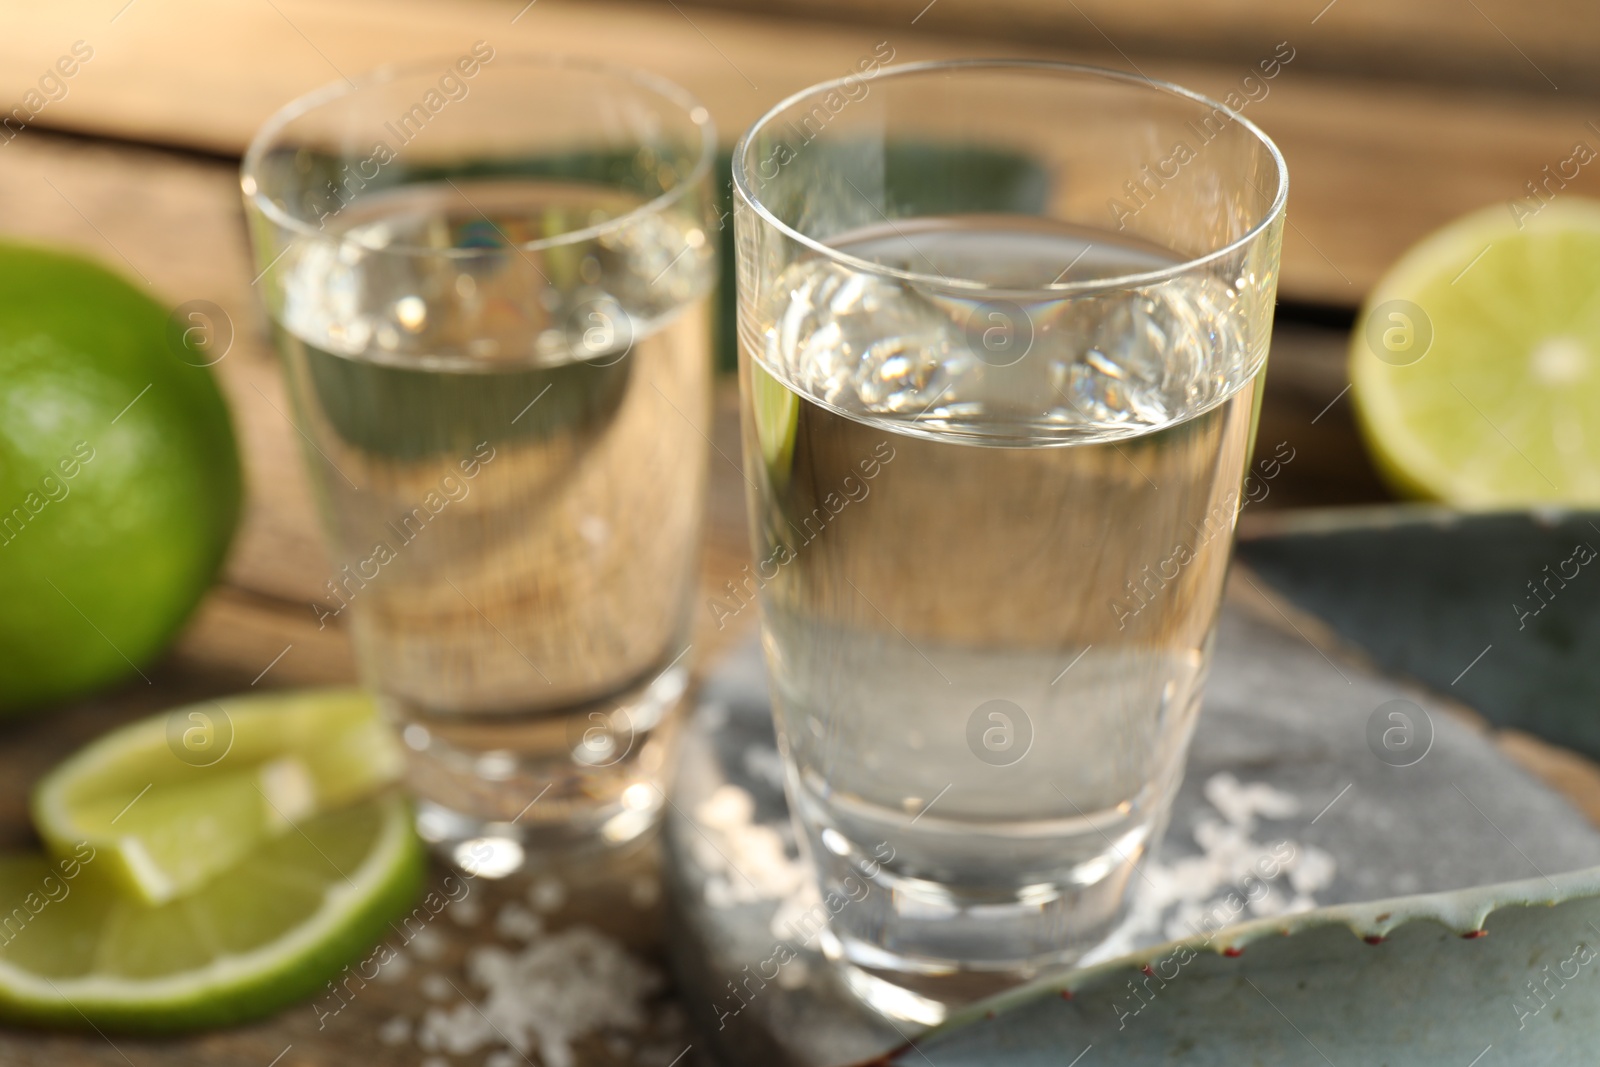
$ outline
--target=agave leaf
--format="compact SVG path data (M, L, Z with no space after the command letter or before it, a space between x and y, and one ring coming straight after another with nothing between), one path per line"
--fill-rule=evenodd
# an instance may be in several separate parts
M1600 1014L1600 867L1546 878L1329 908L1241 924L1210 935L1171 943L1014 990L969 1008L876 1063L900 1065L1041 1067L1169 1065L1353 1067L1389 1064L1413 1067L1534 1067L1595 1062Z
M1600 548L1600 513L1543 511L1463 515L1430 505L1305 510L1256 516L1238 542L1237 558L1275 592L1324 621L1339 637L1362 650L1380 669L1414 678L1438 692L1451 694L1498 726L1514 727L1600 760L1600 673L1593 668L1600 651L1600 614L1594 611L1593 551Z

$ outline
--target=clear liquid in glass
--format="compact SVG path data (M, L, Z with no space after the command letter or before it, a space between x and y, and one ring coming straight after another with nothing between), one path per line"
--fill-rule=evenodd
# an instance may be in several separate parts
M687 610L695 576L709 414L711 250L702 230L670 212L645 213L607 227L640 205L638 198L588 184L462 180L409 186L356 200L328 223L345 241L308 241L289 247L279 339L335 560L317 616L349 621L365 678L405 740L423 835L444 841L495 828L518 838L625 840L650 825L662 803L662 730L687 685ZM593 238L541 249L516 246L592 225ZM430 250L426 256L393 252L399 245Z
M956 287L914 285L819 257L798 260L740 312L746 464L759 487L749 502L765 647L792 805L822 890L852 901L832 915L823 945L857 993L895 1015L936 1023L946 1007L1069 963L1113 932L1138 863L1160 836L1195 721L1264 370L1265 348L1245 344L1236 289L1209 274L1191 271L1155 285L1071 299L964 297ZM908 270L1026 288L1161 269L1180 260L1168 251L1031 217L908 219L829 240L841 253Z

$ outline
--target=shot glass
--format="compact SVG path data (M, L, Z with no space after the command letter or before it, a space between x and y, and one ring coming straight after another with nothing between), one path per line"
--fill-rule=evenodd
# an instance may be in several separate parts
M422 835L482 874L504 874L520 865L526 849L631 840L650 828L663 805L670 720L688 681L687 633L705 488L715 250L708 225L715 135L706 110L679 88L641 72L554 57L502 55L482 41L461 53L337 83L289 104L261 129L243 162L242 183L264 300L276 330L291 406L335 567L312 610L321 624L349 624L363 679L402 738Z
M888 1015L933 1024L954 1005L1073 961L1114 932L1139 866L1163 832L1197 715L1264 378L1287 188L1283 159L1269 139L1236 112L1178 87L1112 71L1039 62L960 61L896 67L811 88L775 106L744 135L734 154L740 366L750 528L772 696L792 810L831 919L821 944L859 998Z

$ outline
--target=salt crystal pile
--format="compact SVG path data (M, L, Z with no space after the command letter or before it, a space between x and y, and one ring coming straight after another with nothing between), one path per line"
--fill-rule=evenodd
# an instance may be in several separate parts
M449 907L448 912L453 921L462 926L474 926L481 920L481 910L477 901L470 898L463 898Z
M695 818L705 836L691 839L698 864L708 873L704 888L706 902L715 908L788 897L808 882L804 865L789 857L784 839L778 828L753 821L754 801L749 792L733 784L723 784L695 809Z
M631 957L620 945L589 927L576 926L537 940L518 952L494 945L473 949L466 958L470 981L487 991L482 1003L460 1003L451 1011L429 1008L416 1036L422 1049L460 1055L488 1046L511 1045L522 1057L536 1049L545 1067L574 1067L573 1040L604 1029L636 1030L646 1023L644 1001L662 987L660 975Z
M1315 893L1331 884L1336 870L1333 856L1321 849L1289 839L1258 841L1255 837L1260 819L1285 820L1301 814L1298 799L1265 783L1242 784L1233 774L1218 773L1206 781L1202 792L1221 818L1199 818L1193 832L1200 855L1146 863L1135 886L1128 917L1110 939L1083 957L1080 967L1119 955L1152 941L1185 938L1216 927L1218 915L1228 916L1228 924L1262 916L1296 913L1316 907Z

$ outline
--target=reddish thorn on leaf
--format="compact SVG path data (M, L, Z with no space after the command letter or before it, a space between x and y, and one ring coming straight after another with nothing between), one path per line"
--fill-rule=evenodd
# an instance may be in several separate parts
M1242 955L1244 950L1240 947L1230 946L1223 950L1223 954L1230 958L1236 958Z
M1154 972L1150 964L1145 964L1141 969L1145 976L1154 977Z
M1482 929L1467 932L1461 935L1465 939L1477 939L1487 936L1487 931Z
M996 1018L996 1013L992 1010L988 1010L985 1014L985 1020L992 1020Z
M1362 938L1368 945L1377 945L1382 943L1386 939L1380 935L1367 935Z
M1060 992L1061 999L1069 1001L1073 999L1073 992L1069 989L1062 989Z

